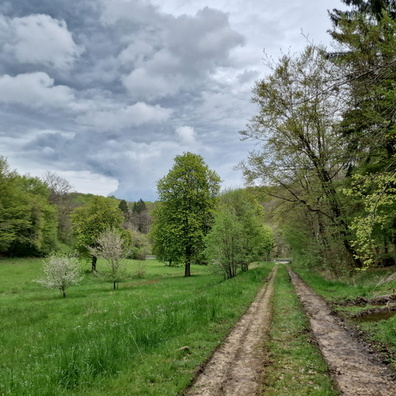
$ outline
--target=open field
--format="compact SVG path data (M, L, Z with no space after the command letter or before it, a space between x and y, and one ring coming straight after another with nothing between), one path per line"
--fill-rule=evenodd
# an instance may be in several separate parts
M132 278L113 292L111 283L106 283L87 272L81 285L68 288L67 298L63 299L58 291L44 289L33 281L41 275L42 260L36 259L0 260L0 316L0 395L7 395L148 395L175 395L188 384L196 367L208 357L252 300L273 265L263 265L226 282L219 277L209 273L206 267L193 265L191 278L183 278L183 268L170 268L152 259L145 262L145 279ZM139 263L130 260L128 267L132 274Z

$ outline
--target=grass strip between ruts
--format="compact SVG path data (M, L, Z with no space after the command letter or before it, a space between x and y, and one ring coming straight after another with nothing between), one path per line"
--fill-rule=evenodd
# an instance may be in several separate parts
M301 396L305 395L320 396L333 396L338 394L334 389L329 375L327 366L318 349L309 330L309 325L300 303L291 284L285 267L280 265L275 282L275 289L273 299L273 311L272 326L267 346L268 352L268 365L265 371L263 393L267 396L273 395L280 396L285 395Z

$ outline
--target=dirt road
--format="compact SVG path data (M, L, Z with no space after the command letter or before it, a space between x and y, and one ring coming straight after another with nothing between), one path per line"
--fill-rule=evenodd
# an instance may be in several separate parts
M271 311L270 307L277 267L276 266L267 279L265 284L261 289L249 309L241 318L235 326L221 347L215 352L203 371L197 378L191 389L184 394L189 396L242 395L257 395L260 389L263 370L263 363L265 359L263 346L270 327Z
M271 301L274 289L274 282L278 266L276 266L257 295L255 300L247 311L241 318L221 346L216 350L211 359L189 389L184 392L183 396L240 396L263 395L262 386L265 373L264 369L266 360L264 345L271 326ZM396 383L393 378L394 374L371 354L366 347L353 337L341 326L338 318L333 315L323 299L314 293L293 271L289 269L289 275L310 322L313 334L328 365L335 385L341 395L352 396L396 396Z
M295 287L298 296L309 318L313 333L319 345L322 354L326 360L341 394L351 396L396 396L396 383L392 378L392 374L385 365L381 364L366 348L341 327L338 318L331 314L331 311L324 301L309 288L293 271L289 269L289 275Z

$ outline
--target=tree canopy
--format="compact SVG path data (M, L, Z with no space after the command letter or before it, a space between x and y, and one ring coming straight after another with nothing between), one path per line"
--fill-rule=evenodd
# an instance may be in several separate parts
M164 260L185 264L185 276L190 276L190 266L192 262L200 262L204 248L204 238L212 226L215 206L220 187L220 178L215 172L209 169L200 155L187 152L182 155L176 156L174 160L174 165L167 175L158 181L157 185L160 204L156 209L154 214L155 218L153 228L154 250L158 257Z

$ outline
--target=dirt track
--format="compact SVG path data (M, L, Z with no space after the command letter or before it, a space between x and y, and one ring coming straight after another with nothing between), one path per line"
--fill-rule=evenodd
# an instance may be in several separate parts
M289 274L299 297L309 318L312 330L321 350L322 354L326 360L341 394L351 396L396 396L396 384L386 366L377 361L373 355L360 343L341 327L339 321L335 316L331 314L331 311L324 301L309 288L293 271L289 270Z
M263 395L262 386L266 359L264 345L271 326L271 300L277 268L277 265L269 276L266 283L261 289L249 309L240 319L222 345L218 348L191 387L182 395L189 396L240 396ZM330 369L336 387L341 395L354 396L396 396L396 383L393 378L394 374L384 365L364 346L355 339L341 326L338 318L333 315L323 299L314 293L294 272L289 269L289 275L299 298L309 318L312 331L317 341L323 356L326 360Z
M265 359L263 346L270 327L271 313L270 305L273 292L273 285L277 268L276 266L268 278L266 283L261 289L250 307L237 323L221 347L217 350L196 380L193 386L185 395L191 396L240 395L257 395L260 389L264 358Z

